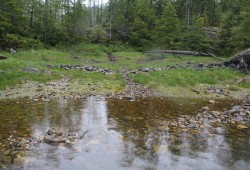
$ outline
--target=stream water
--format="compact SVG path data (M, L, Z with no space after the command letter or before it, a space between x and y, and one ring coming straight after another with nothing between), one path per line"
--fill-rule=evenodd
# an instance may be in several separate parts
M192 99L165 99L155 98L141 99L133 101L91 97L85 100L61 99L45 102L22 100L15 101L12 100L0 101L0 169L22 169L29 170L34 169L67 170L71 169L98 170L140 169L145 170L157 169L161 170L172 169L195 169L199 170L204 169L235 169L246 170L250 168L250 134L249 129L238 129L231 125L218 125L198 131L180 131L176 128L167 127L166 123L181 115L195 115L199 111L201 107L208 105L207 101ZM23 152L16 152L16 158L12 163L8 160L8 156L4 156L8 149L10 140L14 138L39 139L52 127L59 127L66 131L72 128L78 129L87 132L84 137L72 145L68 146L62 144L56 145L40 142L33 146L27 146ZM221 101L209 108L217 110L221 110L225 108L230 108L235 101Z

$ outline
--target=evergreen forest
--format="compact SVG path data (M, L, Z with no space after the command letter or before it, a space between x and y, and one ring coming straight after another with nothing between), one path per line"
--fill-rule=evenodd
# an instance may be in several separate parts
M0 0L0 46L2 50L7 50L11 48L18 49L31 49L61 46L67 46L81 43L108 44L121 44L129 46L139 51L150 49L163 49L186 50L211 53L222 56L230 56L235 53L250 47L250 0L111 0L107 1L103 0Z

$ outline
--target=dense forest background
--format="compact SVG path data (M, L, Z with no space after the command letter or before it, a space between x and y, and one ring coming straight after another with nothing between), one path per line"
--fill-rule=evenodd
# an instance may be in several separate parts
M250 0L109 0L107 3L102 0L0 0L0 46L2 50L10 48L22 49L49 47L49 46L70 45L80 43L103 43L107 44L112 43L123 44L134 47L136 50L155 49L171 49L201 51L214 53L218 55L231 55L236 52L250 47Z

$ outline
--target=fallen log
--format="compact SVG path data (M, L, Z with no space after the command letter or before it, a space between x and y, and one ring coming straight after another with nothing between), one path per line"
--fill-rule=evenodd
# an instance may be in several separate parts
M250 84L250 76L246 76L246 77L240 79L235 83L238 84L242 82L249 82Z
M154 51L144 51L144 53L159 53L163 54L167 53L168 54L180 55L184 55L199 56L207 56L216 57L214 54L208 53L199 52L189 51L171 50L156 50Z
M239 53L238 53L232 57L227 60L228 61L223 62L223 63L225 66L234 65L238 67L239 68L243 68L247 71L245 72L248 72L248 68L250 65L250 48L248 49L243 51Z
M250 48L248 49L243 51L239 53L238 53L229 59L232 60L238 60L239 61L244 60L245 64L250 65Z

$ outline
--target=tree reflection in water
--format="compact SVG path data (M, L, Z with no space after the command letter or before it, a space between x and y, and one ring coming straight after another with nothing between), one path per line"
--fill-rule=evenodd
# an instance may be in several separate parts
M124 160L122 160L123 164L130 166L132 166L133 162L137 157L148 162L148 165L155 165L152 167L158 167L164 163L167 167L186 168L215 168L225 169L223 167L230 167L229 163L235 161L234 157L230 153L232 146L227 144L227 136L235 136L234 133L224 137L224 134L217 134L213 131L217 128L212 127L199 130L188 128L185 130L169 126L170 121L183 114L194 114L200 107L184 109L188 105L179 105L179 102L174 100L150 100L144 99L142 100L133 102L127 101L112 100L107 103L108 117L118 121L116 131L122 134L124 142ZM245 148L249 148L249 143L245 143ZM244 159L249 158L245 151ZM242 149L239 143L235 145ZM249 134L246 140L244 141L249 141ZM249 163L245 163L247 166ZM184 167L183 164L187 164ZM203 162L209 160L205 163Z
M0 142L1 151L7 143L10 135L14 135L15 137L38 138L44 135L50 127L57 127L65 131L72 129L83 130L88 130L87 136L70 146L61 145L51 145L42 142L37 146L28 149L25 154L29 157L22 165L18 164L16 168L30 169L46 167L53 169L129 169L227 169L233 167L233 169L247 169L250 165L249 154L250 146L249 139L250 133L248 129L238 129L234 126L229 126L207 127L200 130L189 128L181 128L171 125L172 120L183 115L195 115L200 108L206 104L202 101L188 101L177 99L140 99L133 102L124 100L110 99L99 99L91 97L86 100L61 99L48 102L33 102L25 100L21 101L5 101L0 108ZM223 108L223 102L220 102L219 108ZM10 164L10 168L15 166Z

